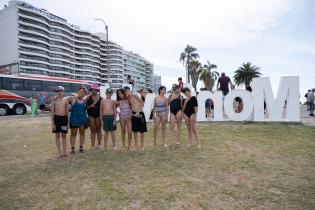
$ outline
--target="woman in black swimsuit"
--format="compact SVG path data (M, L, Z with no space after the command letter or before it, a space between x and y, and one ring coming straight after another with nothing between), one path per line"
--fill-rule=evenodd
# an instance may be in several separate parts
M179 145L180 143L181 133L182 113L182 104L183 100L179 90L179 86L177 84L173 84L172 88L173 92L170 96L169 98L170 110L170 144L172 141L173 143L175 123L177 126L177 143L175 144Z
M91 92L87 99L87 111L89 119L89 122L91 134L91 145L92 147L96 147L95 144L95 140L97 135L97 139L98 143L97 147L101 147L101 129L100 108L100 104L102 99L98 94L99 90L99 86L96 84L92 84L91 87L90 92Z
M186 146L191 146L192 142L192 134L194 134L197 144L197 148L201 148L200 142L198 136L196 129L196 120L198 109L198 104L197 100L195 96L191 96L191 93L189 88L184 88L183 91L186 97L183 107L184 117L188 131L189 139L189 144Z

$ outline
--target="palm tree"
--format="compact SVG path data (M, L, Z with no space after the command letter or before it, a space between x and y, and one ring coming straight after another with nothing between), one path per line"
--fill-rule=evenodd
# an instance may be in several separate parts
M210 63L211 62L207 60L207 64L204 65L203 68L202 72L200 74L200 79L203 80L204 84L206 89L212 91L214 84L216 80L219 76L219 73L216 71L212 71L212 69L216 69L218 65Z
M202 65L198 60L194 60L190 62L189 67L190 71L189 69L189 75L191 75L192 85L195 90L196 93L197 91L197 84L199 77L200 74L202 70Z
M255 66L250 62L246 62L248 63L243 63L234 73L234 80L237 86L244 84L245 84L246 87L249 86L253 78L259 77L263 74L260 73L260 67Z
M190 62L199 58L199 54L196 52L197 50L198 49L189 45L187 45L184 51L180 55L180 62L182 62L186 69L186 82L190 83L190 76L189 74Z

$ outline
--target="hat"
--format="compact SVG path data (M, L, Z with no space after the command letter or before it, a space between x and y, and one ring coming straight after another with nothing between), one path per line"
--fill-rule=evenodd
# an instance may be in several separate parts
M113 93L113 90L111 88L107 88L106 91L106 93Z
M124 86L123 88L126 92L126 90L130 90L130 87L128 86Z
M91 90L95 90L99 91L99 85L95 83L93 83L90 88L90 92Z
M172 90L174 90L179 89L179 85L175 84L172 85Z
M64 91L64 87L62 86L57 86L55 90L55 92L57 92Z

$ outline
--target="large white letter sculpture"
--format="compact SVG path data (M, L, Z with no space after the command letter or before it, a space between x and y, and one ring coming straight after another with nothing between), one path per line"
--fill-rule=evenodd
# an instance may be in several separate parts
M277 95L275 99L273 94L269 78L254 78L252 82L253 95L254 105L254 121L289 121L296 122L300 121L299 98L299 76L288 76L286 77L281 77L280 81ZM264 119L264 101L265 100L269 115L270 119ZM286 101L286 113L287 117L285 120L282 116L283 110L284 112L285 103Z

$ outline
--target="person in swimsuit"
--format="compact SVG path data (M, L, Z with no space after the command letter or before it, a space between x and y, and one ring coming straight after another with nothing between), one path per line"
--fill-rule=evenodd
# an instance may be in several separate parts
M125 93L123 89L119 89L117 92L117 104L116 102L117 108L118 106L120 110L119 115L119 120L121 128L121 135L122 139L123 147L126 148L125 138L126 130L127 128L128 138L128 145L127 149L130 150L132 139L132 132L131 115L132 113L130 104L126 97Z
M154 127L154 136L153 143L154 147L156 144L157 130L159 129L160 123L162 126L162 139L164 148L169 146L166 143L165 135L166 131L166 126L168 115L168 100L165 96L166 92L166 87L162 86L159 89L159 94L154 100L153 110L154 116L153 115Z
M57 148L58 154L58 158L66 157L67 156L66 151L67 142L66 135L68 131L68 114L69 110L68 108L68 104L65 98L64 97L64 87L60 86L59 86L55 89L56 95L57 95L55 99L51 101L51 116L52 128L52 132L55 133L55 140ZM62 149L61 151L60 135L62 138Z
M112 140L113 149L115 150L117 149L116 144L116 138L115 134L116 128L116 118L117 114L116 107L116 101L115 101L111 99L113 92L114 91L110 88L106 89L106 97L102 100L100 110L102 118L102 122L104 131L105 131L104 138L104 148L107 149L107 145L109 134L110 133Z
M71 132L71 136L70 140L71 144L71 154L75 154L75 146L76 138L78 130L79 130L80 138L80 147L79 152L82 153L84 152L83 147L85 139L85 130L88 126L88 118L86 112L86 103L84 99L84 96L85 98L87 92L86 88L82 86L78 90L75 95L75 96L68 97L67 100L71 105L70 124Z
M192 135L194 134L197 144L197 148L201 148L201 146L196 129L196 118L198 110L198 103L196 97L191 95L190 89L186 87L183 91L186 97L183 107L184 117L188 131L189 139L189 144L186 146L191 146L192 144Z
M143 110L144 103L138 95L132 93L129 87L127 86L126 86L122 89L124 89L126 96L126 97L130 104L132 109L132 120L131 118L132 124L132 130L134 134L135 145L138 150L138 143L137 145L138 137L138 133L140 133L141 141L141 150L144 150L144 133L147 132L147 129L145 116L142 110Z
M88 96L87 101L87 112L89 120L89 123L91 135L91 147L101 147L101 125L100 110L100 106L102 98L99 95L99 88L98 84L92 84L90 90L90 96ZM97 136L98 146L95 146L95 140Z
M170 112L170 142L173 142L174 133L175 123L177 126L177 143L175 144L179 145L180 143L181 133L182 113L182 105L183 99L179 90L179 85L175 84L173 84L172 88L173 92L170 96L169 98Z

